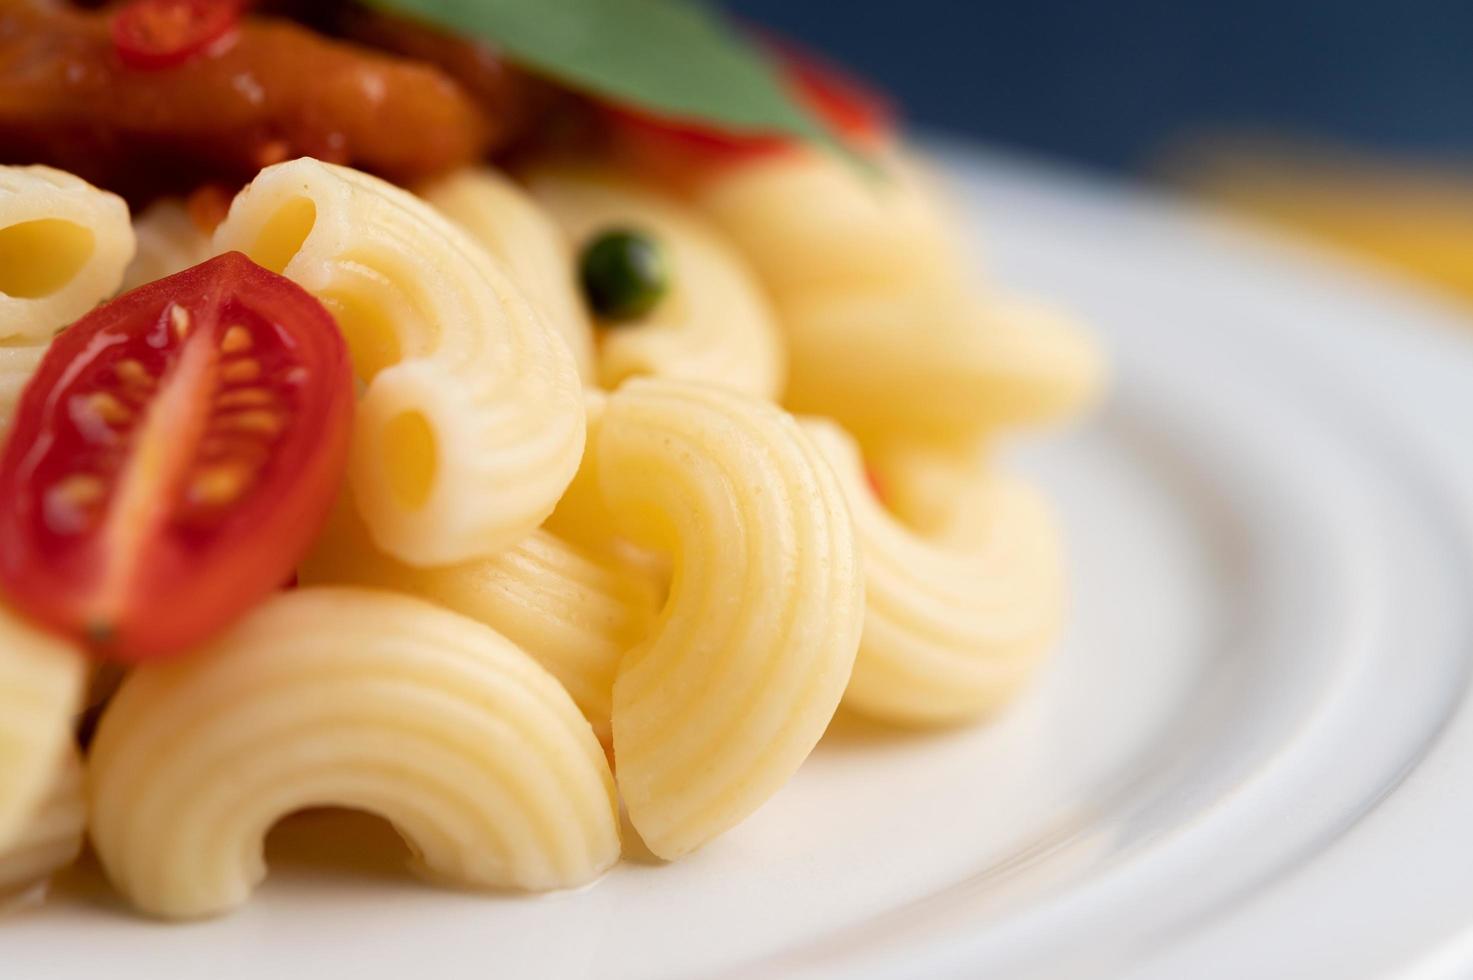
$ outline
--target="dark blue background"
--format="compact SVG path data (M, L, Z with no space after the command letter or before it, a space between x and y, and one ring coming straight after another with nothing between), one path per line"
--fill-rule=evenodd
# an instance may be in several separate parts
M1285 132L1320 141L1444 154L1473 152L1473 0L1341 0L778 0L729 0L731 12L770 24L838 56L899 94L912 119L1009 144L1123 169L1147 164L1167 139L1206 130Z

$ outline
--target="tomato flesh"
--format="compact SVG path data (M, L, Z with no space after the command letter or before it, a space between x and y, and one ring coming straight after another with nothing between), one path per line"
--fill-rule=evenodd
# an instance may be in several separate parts
M617 150L637 168L678 179L680 172L733 165L788 151L796 145L792 138L782 134L738 133L716 129L700 123L659 116L637 108L612 105L606 109ZM795 96L839 137L857 148L874 147L893 136L895 113L884 96L858 79L784 41L768 41Z
M159 70L175 67L199 55L221 51L230 45L236 36L242 5L241 0L131 0L112 15L110 27L114 48L125 66L142 70Z
M343 477L355 394L347 346L330 314L305 290L234 252L135 290L93 311L56 338L24 393L0 458L0 592L22 613L92 645L100 654L127 662L178 654L208 637L286 581L324 523Z

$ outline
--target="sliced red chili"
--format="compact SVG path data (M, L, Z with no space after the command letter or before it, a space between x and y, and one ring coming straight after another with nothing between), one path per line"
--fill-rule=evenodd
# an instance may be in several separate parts
M114 48L125 65L142 70L157 70L175 67L201 55L224 51L235 39L243 6L242 0L132 0L113 13L110 26Z
M782 134L736 133L697 122L664 117L628 106L609 106L607 112L618 149L634 166L679 180L680 171L733 164L786 151L795 144L792 138ZM778 60L795 95L840 138L860 149L882 142L894 132L894 114L890 102L876 90L846 72L781 40L768 42Z

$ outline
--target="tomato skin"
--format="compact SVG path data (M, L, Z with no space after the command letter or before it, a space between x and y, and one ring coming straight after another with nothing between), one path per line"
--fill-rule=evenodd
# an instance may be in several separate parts
M700 123L662 117L634 107L609 106L604 109L618 154L637 169L678 180L683 173L733 166L787 152L797 145L793 138L779 134L744 134L715 129ZM861 150L881 145L894 136L895 114L890 102L876 90L840 69L784 41L768 39L768 48L775 55L797 98L843 140Z
M109 26L114 48L123 64L133 69L153 71L176 67L199 55L222 51L230 46L238 35L238 26L243 4L242 0L130 0L112 15Z
M235 252L130 292L90 313L56 338L23 394L0 458L0 593L24 615L89 644L105 657L133 663L181 653L209 637L287 581L325 521L345 472L355 393L347 347L332 317L308 292Z

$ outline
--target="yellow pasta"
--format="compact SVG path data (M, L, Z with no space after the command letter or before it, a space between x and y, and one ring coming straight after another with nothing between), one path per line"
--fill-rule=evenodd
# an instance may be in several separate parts
M956 489L956 514L936 537L921 537L892 517L872 495L856 441L830 422L808 421L809 431L837 472L853 514L864 562L866 600L863 635L844 704L880 719L905 724L947 723L971 719L997 708L1017 692L1055 637L1063 616L1064 578L1061 538L1041 497L1023 484L974 469Z
M124 276L123 288L127 290L168 276L201 263L215 254L211 235L201 230L189 213L184 202L173 197L153 202L134 220L133 227L137 242L136 253Z
M881 160L883 175L867 180L845 162L819 153L786 154L728 169L697 185L692 202L735 242L773 297L789 346L789 382L784 401L793 411L836 418L872 452L895 441L950 447L977 443L1002 426L1051 422L1077 413L1102 387L1103 363L1090 338L1064 317L1045 308L980 294L969 284L959 248L947 232L943 209L923 170L902 154L894 151Z
M14 167L0 166L0 340L18 339L42 343L116 291L134 251L134 237L126 204L117 196L100 190L70 174L43 166Z
M0 899L16 896L44 882L55 872L71 864L81 851L85 833L86 811L81 764L75 751L68 749L63 756L46 796L30 815L21 833L0 850Z
M34 628L0 606L0 851L15 838L52 784L72 738L72 721L79 709L87 679L87 666L81 654L65 641Z
M1051 423L1073 415L1098 394L1103 380L1103 361L1087 334L1068 318L1045 308L1019 303L984 303L957 291L916 289L908 291L817 293L794 300L784 308L793 365L786 403L796 412L834 417L870 447L897 440L946 445L974 443L1002 427Z
M862 581L854 529L834 472L793 418L772 405L705 385L653 378L631 381L611 396L594 443L599 484L620 530L639 544L672 554L675 565L670 597L652 634L621 661L614 686L613 735L618 781L631 821L653 853L675 858L706 843L750 814L796 771L825 729L840 699L854 662L863 608Z
M650 313L636 321L605 330L600 340L598 376L601 383L612 389L629 377L652 375L703 381L766 398L775 398L782 390L785 368L781 339L767 301L739 257L694 214L672 200L592 169L541 169L527 175L529 189L561 225L577 248L604 231L623 228L643 231L657 239L671 268L670 289Z
M306 589L279 594L193 658L140 668L131 673L102 719L89 764L90 835L113 884L139 909L161 917L189 918L221 913L242 904L265 873L261 846L268 829L284 815L308 807L337 804L386 817L411 845L422 873L463 886L547 889L581 885L599 876L620 854L614 786L602 748L572 701L551 676L505 638L479 623L414 598L360 589Z
M504 265L532 303L567 343L584 380L591 383L594 377L593 331L578 291L570 248L562 232L523 189L497 170L483 167L463 170L418 189L419 195L457 224Z
M732 240L779 303L804 292L861 286L910 285L925 281L954 281L962 275L956 250L930 178L916 162L896 152L879 159L882 172L871 179L857 173L851 163L827 153L803 152L756 159L702 181L692 203Z
M322 300L344 331L365 390L359 404L349 474L357 503L377 545L402 561L421 566L453 563L491 554L534 529L547 517L577 468L584 441L582 393L573 357L488 253L426 204L399 188L349 169L304 159L266 168L236 200L215 237L217 249L240 249L265 266L286 273Z
M351 507L339 506L313 553L299 571L302 584L349 583L376 586L417 595L490 626L518 645L562 683L603 741L608 742L614 672L620 657L643 636L652 622L657 602L655 588L649 577L612 555L571 544L541 529L492 557L428 570L402 564L375 550Z

